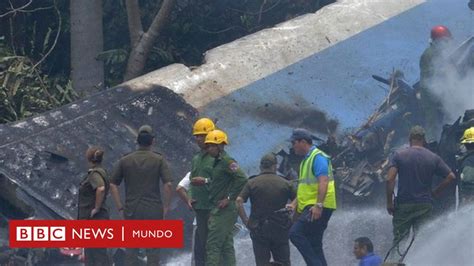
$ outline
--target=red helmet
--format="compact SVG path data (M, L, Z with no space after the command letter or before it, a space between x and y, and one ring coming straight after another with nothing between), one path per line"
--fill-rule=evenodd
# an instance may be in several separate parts
M436 25L438 26L434 26L431 30L431 39L434 40L440 39L443 38L450 38L452 37L451 33L447 27L440 25Z

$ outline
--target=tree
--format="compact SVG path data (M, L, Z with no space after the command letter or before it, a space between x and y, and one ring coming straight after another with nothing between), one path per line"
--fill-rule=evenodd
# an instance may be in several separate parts
M60 46L67 38L62 38L65 32L65 26L69 23L62 23L65 19L59 10L66 10L64 3L58 3L54 0L40 1L12 1L0 2L0 25L8 27L0 27L0 123L8 123L28 117L74 101L77 97L67 77L69 73L68 64L63 64L69 60L69 49Z
M103 62L98 60L98 56L103 50L103 36L102 13L102 0L70 0L70 7L71 59L71 77L73 86L77 92L83 96L89 95L104 85L104 75Z
M15 121L68 103L78 98L76 91L85 96L95 91L94 87L101 86L103 72L105 77L105 87L114 86L122 82L125 75L128 79L173 63L181 63L187 65L198 65L202 63L204 52L221 44L230 42L238 38L301 14L314 11L335 0L218 0L214 1L198 0L164 1L126 0L122 1L110 0L78 0L70 1L44 0L40 1L26 0L0 1L0 123ZM74 78L74 91L69 78ZM102 52L102 32L105 51ZM149 30L144 33L142 23ZM102 73L102 62L105 67Z
M124 80L126 81L136 77L142 74L148 56L155 40L157 39L165 25L174 5L175 0L163 0L163 2L160 9L154 18L148 30L144 33L141 21L140 7L139 9L138 0L126 0L126 5L128 20L128 24L130 36L131 51L127 63L126 73L125 71Z

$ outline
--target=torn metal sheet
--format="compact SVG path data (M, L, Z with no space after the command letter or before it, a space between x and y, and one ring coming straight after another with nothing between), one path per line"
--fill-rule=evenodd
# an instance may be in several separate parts
M30 204L36 212L27 214L40 218L59 218L70 219L75 218L76 214L78 186L86 171L85 151L89 146L98 145L105 149L104 165L110 173L114 163L123 155L135 150L136 129L143 124L149 124L156 129L156 150L162 152L171 165L174 178L181 178L190 167L190 160L196 149L191 134L191 126L197 115L196 110L188 104L178 95L163 87L155 86L139 92L135 92L122 85L99 93L88 98L26 120L10 124L0 125L0 174L17 186L17 195L23 194L23 200ZM38 204L51 213L39 211Z

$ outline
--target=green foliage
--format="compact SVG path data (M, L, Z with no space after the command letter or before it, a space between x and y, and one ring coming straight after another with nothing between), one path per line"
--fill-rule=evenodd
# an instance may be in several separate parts
M32 2L24 12L18 12L0 18L0 37L0 56L0 123L18 120L31 115L51 109L74 100L76 96L69 81L70 70L70 36L69 1L40 0ZM201 65L204 52L215 47L304 13L312 12L335 0L181 0L176 2L175 6L167 24L154 44L147 60L145 73L173 63L182 63L188 65ZM104 50L97 58L104 61L105 85L109 87L122 83L130 47L125 0L103 0L103 13ZM147 30L163 1L139 0L143 29ZM28 1L20 0L0 1L0 15L10 11L12 6L17 7L23 6ZM58 31L60 34L55 47L40 65L33 67L37 62L43 59L52 46ZM58 16L52 5L58 7L63 27L58 26Z
M98 55L98 59L104 61L105 74L107 78L107 84L119 84L122 80L123 73L124 73L127 62L129 52L124 49L113 49L102 52Z
M145 72L149 72L173 63L182 63L186 65L198 65L202 63L204 53L208 50L246 35L276 24L301 14L315 11L324 5L335 0L210 0L183 0L176 3L167 25L159 37L155 42L147 61ZM114 51L118 49L130 50L127 19L124 1L110 0L103 0L104 6L104 45L106 51ZM153 1L139 0L144 31L148 28L159 9L162 1ZM125 69L126 63L115 60L113 65L106 62L106 85L111 86L116 85L122 80Z
M69 78L69 36L65 33L69 30L67 25L61 29L58 28L58 18L53 8L54 0L46 0L42 1L35 1L26 9L37 11L17 13L1 18L0 37L0 123L12 122L39 113L55 108L74 100L78 97L73 90ZM24 1L12 0L10 1L0 1L0 13L4 13L11 8L9 2L16 7L24 5ZM37 62L41 60L51 48L58 29L62 33L55 48L42 64L35 66ZM62 20L68 24L68 8L67 1L58 1L58 6L62 11Z
M47 0L40 1L34 1L25 9L29 12L19 12L0 18L0 36L5 36L5 44L13 55L28 57L31 61L36 63L43 58L48 51L53 45L56 34L60 30L59 40L53 50L46 59L40 66L42 72L46 73L52 77L61 77L61 79L68 79L70 72L70 46L69 23L69 1L61 1ZM12 9L10 5L16 7L24 6L27 1L20 0L11 0L7 1L0 1L0 14L3 14ZM57 12L53 9L54 3L60 11L63 26L59 29Z
M60 80L43 75L35 68L29 58L24 56L14 56L0 41L0 123L4 123L11 122L22 119L35 114L40 113L73 101L77 97L69 81L66 85L60 85Z

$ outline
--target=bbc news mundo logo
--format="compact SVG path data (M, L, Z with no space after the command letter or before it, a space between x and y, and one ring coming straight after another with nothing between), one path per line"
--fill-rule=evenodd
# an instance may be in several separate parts
M15 248L35 248L68 247L81 247L92 248L105 247L156 248L182 248L184 244L183 229L184 225L182 220L83 220L77 221L55 220L9 220L10 243L10 247Z
M53 226L49 227L43 226L17 226L16 229L16 241L66 241L66 227L59 227Z

